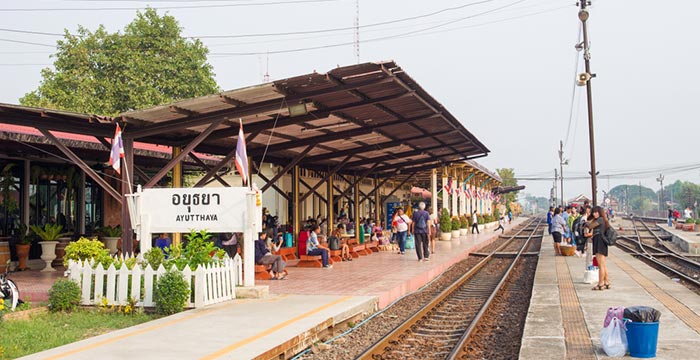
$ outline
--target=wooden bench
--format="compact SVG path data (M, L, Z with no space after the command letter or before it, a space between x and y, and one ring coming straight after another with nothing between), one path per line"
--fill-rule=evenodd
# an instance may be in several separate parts
M291 260L297 259L296 252L296 248L292 247L284 247L279 249L278 254L282 257L285 262L287 262Z
M373 252L379 252L379 242L377 241L370 241L365 244L367 250Z
M322 257L319 255L314 256L308 255L301 255L300 257L300 261L298 262L297 267L301 267L320 268L323 266L322 261ZM331 265L335 262L329 256L329 265Z
M268 266L264 265L260 265L256 264L255 267L255 280L269 280L272 278L269 273L270 269L271 269L271 265ZM284 273L284 274L288 274L287 268L286 270L285 268Z
M333 260L331 261L338 262L342 262L342 258L341 257L342 251L340 250L330 250L329 254L329 258Z

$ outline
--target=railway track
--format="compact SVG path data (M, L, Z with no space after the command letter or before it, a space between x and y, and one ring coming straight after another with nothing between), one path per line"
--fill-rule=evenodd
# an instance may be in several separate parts
M625 250L634 256L640 258L652 266L674 277L678 277L696 291L700 291L700 263L681 254L666 245L665 241L643 221L631 219L634 235L630 236L620 234L618 239L617 246ZM641 224L642 230L637 227L637 223Z
M435 297L432 301L390 332L358 357L360 359L454 359L463 357L464 345L469 339L493 300L506 281L508 276L530 246L531 240L542 235L541 219L532 219L486 256L467 272L451 285Z

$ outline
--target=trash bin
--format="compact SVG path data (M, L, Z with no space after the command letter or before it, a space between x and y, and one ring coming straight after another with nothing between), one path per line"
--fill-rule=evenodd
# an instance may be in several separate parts
M628 348L630 356L638 358L651 358L656 357L657 342L658 338L659 322L626 322L626 333L628 344Z

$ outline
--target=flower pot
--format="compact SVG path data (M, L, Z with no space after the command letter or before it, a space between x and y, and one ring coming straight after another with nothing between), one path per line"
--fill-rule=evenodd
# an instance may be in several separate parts
M460 231L460 236L467 236L468 234L468 229L466 228L462 228L458 231Z
M460 230L453 230L451 233L451 238L454 239L458 239L460 235Z
M683 230L686 231L694 231L695 229L695 224L684 224L683 226Z
M440 240L444 241L448 241L451 240L452 236L451 232L441 232L440 239Z
M52 265L53 267L62 266L63 266L63 259L65 255L65 247L70 243L71 239L70 237L63 237L58 239L58 243L56 247L56 259L53 260Z
M17 244L16 246L16 250L18 258L19 263L18 268L20 270L26 270L27 268L27 264L29 253L31 246L31 244Z
M105 246L108 250L111 256L117 253L118 249L117 250L119 239L120 241L120 237L102 237L101 241L103 242Z
M41 258L46 264L45 268L41 271L44 272L55 271L55 269L51 267L51 263L56 257L55 251L58 241L40 241L39 243L42 248L42 253Z

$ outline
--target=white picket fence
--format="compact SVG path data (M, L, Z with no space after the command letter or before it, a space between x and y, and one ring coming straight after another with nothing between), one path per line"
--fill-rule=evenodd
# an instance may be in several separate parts
M68 277L78 283L81 288L81 305L95 305L101 303L103 298L111 305L126 305L129 298L138 299L137 306L151 307L155 305L153 298L155 282L167 271L162 264L155 271L149 264L143 270L139 265L130 270L124 265L118 270L112 265L106 269L101 265L96 266L91 262L78 262L70 261L68 267ZM193 272L188 266L181 272L184 280L190 285L191 293L186 306L196 308L234 299L235 295L235 286L243 286L242 271L242 259L237 255L233 258L226 257L220 265L201 265Z

